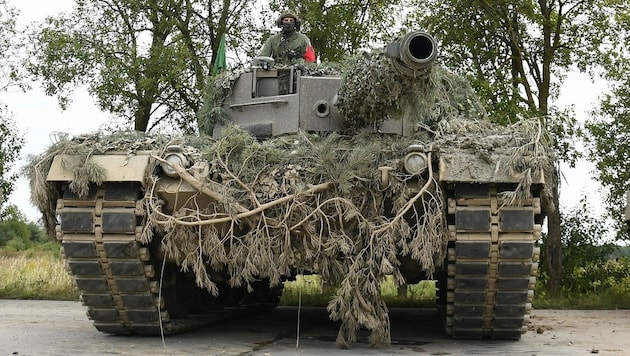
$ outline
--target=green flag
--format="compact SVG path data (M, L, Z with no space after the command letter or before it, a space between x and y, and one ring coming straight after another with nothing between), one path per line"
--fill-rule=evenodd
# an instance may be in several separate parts
M226 61L225 38L225 34L222 34L215 61L213 68L213 74L217 74L225 70L226 68Z

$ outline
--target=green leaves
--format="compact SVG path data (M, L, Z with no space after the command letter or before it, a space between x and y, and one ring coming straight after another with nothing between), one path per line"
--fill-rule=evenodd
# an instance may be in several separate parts
M559 94L558 88L567 72L575 66L583 70L591 67L604 49L601 45L607 38L606 8L604 1L537 1L521 0L512 2L485 0L471 3L467 1L436 1L422 2L430 9L428 14L409 18L408 23L416 20L431 31L440 42L442 59L448 67L468 77L482 99L493 121L503 123L516 121L523 117L543 117L554 113L553 102Z
M201 106L205 79L212 71L212 67L218 56L220 39L226 34L228 43L235 45L249 44L253 31L241 31L250 25L251 3L244 1L214 0L209 3L199 0L181 1L99 0L95 1L77 0L77 5L72 13L48 19L43 23L36 25L30 34L29 60L27 67L33 77L42 81L48 95L56 95L63 109L68 103L68 99L77 86L85 86L98 101L99 107L126 121L125 127L141 131L151 131L161 127L189 134L197 131L195 117Z
M302 32L308 35L319 59L323 61L333 61L338 62L348 55L354 53L357 49L371 46L375 43L383 43L394 35L395 26L402 0L380 0L376 1L354 0L329 1L307 0L275 0L270 3L271 10L280 13L288 9L294 11L302 19Z
M630 183L630 173L627 168L630 161L630 105L628 88L626 84L614 89L612 93L605 96L598 113L603 117L591 120L586 124L587 138L589 145L589 155L595 163L597 168L596 177L603 187L607 188L607 208L620 224L623 220L622 216L625 205L624 198Z
M602 53L601 65L605 70L603 75L608 81L609 90L601 98L599 108L593 110L591 119L586 123L586 138L588 145L589 155L597 166L596 178L607 191L606 202L607 209L615 219L619 234L627 239L623 222L624 197L630 186L630 173L627 168L630 161L630 55L627 45L630 40L630 31L628 31L628 21L630 14L630 4L625 1L610 0L605 2L609 7L605 9L610 26L610 32L615 40L605 45L606 51Z
M17 34L15 24L15 20L17 16L17 11L8 5L6 0L0 0L0 91L5 91L13 87L26 87L22 80L22 73L17 60L19 49L16 42ZM20 152L24 144L24 140L14 123L8 108L0 102L0 218L7 213L1 209L6 202L5 199L12 193L17 175L11 173L12 164L19 159Z
M24 139L15 126L10 114L5 107L0 105L0 191L0 211L7 197L11 194L14 188L14 183L17 178L17 174L11 173L12 164L19 159L19 155L24 143Z

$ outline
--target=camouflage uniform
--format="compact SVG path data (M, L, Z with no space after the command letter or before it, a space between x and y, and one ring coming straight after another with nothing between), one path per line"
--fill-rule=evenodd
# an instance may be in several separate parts
M276 64L290 65L301 62L308 46L310 45L310 41L307 36L299 32L295 31L290 34L280 33L273 35L267 40L259 54L261 56L268 56L274 58Z

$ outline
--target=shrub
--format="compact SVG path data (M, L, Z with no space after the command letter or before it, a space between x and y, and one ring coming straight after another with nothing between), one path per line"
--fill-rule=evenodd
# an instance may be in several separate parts
M596 292L613 288L626 293L630 293L630 259L626 258L619 258L616 260L600 261L592 262L582 267L574 267L572 271L567 271L565 282L563 288L568 292L579 293Z

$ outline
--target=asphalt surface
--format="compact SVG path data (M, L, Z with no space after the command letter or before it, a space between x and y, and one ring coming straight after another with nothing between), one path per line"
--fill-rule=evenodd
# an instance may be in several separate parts
M165 337L115 336L99 333L87 318L84 307L77 302L0 300L0 355L260 355L518 355L630 355L630 310L600 311L556 310L533 310L530 330L518 341L472 340L452 340L443 333L438 314L433 309L392 309L390 313L392 343L389 347L370 348L367 331L361 329L357 342L351 344L349 349L341 350L334 344L339 324L329 320L326 308L309 308L281 307L273 311L248 315L216 323L196 331Z

